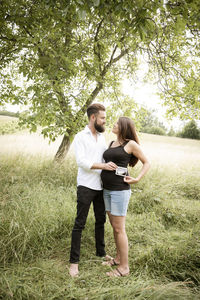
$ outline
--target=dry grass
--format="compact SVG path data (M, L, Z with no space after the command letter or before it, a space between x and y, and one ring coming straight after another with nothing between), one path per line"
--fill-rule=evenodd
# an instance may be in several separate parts
M17 117L13 117L0 115L0 123L10 122L12 121L16 121L19 119Z
M141 134L141 143L144 149L146 154L153 163L160 166L168 166L172 168L192 167L193 166L200 165L200 141L198 140L184 139L175 137L161 136L149 134Z
M38 155L42 157L53 157L58 149L59 146L62 138L57 139L56 142L52 142L50 145L48 140L43 138L43 136L37 133L19 132L20 133L0 136L0 153L3 154L7 154L12 156L18 154Z

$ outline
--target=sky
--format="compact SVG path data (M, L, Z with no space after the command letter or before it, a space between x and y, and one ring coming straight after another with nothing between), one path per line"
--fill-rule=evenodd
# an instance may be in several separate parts
M174 118L171 120L167 120L165 116L166 111L166 107L163 106L160 97L156 94L158 91L156 86L150 83L145 83L145 84L139 81L137 84L133 84L128 80L124 80L122 85L123 91L126 95L127 94L131 97L138 103L141 105L143 105L148 109L153 109L156 111L156 115L161 122L165 125L167 129L170 129L171 125L177 131L181 129L184 126L185 122L178 119L179 118Z
M139 66L136 77L137 77L137 82L132 81L128 79L124 79L122 83L122 87L124 94L126 94L133 98L138 104L143 105L148 109L152 109L155 110L155 114L158 118L165 126L169 130L172 126L175 131L180 131L184 126L187 122L187 120L182 121L178 118L174 117L173 119L169 120L166 116L166 112L167 108L163 105L161 100L158 94L158 89L157 85L150 82L148 83L144 83L144 79L148 73L149 67L148 63L141 57L141 62L140 60ZM200 126L200 122L197 122L199 126Z

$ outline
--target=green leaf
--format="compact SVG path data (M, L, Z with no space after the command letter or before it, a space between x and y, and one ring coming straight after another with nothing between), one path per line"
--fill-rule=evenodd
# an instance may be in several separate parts
M93 0L94 6L97 7L99 6L100 2L100 0Z
M79 19L82 20L84 20L86 17L86 11L84 10L78 10Z

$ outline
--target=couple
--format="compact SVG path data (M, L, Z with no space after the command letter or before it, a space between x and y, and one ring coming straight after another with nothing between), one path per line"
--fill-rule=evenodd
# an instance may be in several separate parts
M135 128L132 120L126 117L121 117L114 126L112 131L116 136L116 140L110 143L108 150L107 148L104 137L101 133L105 131L106 115L104 106L100 104L93 104L88 107L87 112L89 122L85 129L76 135L74 141L75 154L78 167L77 184L77 213L72 233L69 274L73 277L77 276L79 272L78 267L80 253L81 235L85 225L91 203L93 201L93 206L95 218L95 231L96 255L100 257L105 257L104 265L112 266L117 265L117 268L111 272L107 272L106 275L114 277L129 275L128 254L128 241L125 229L125 220L129 201L131 193L130 184L135 184L143 177L148 170L150 165L147 159L141 150ZM106 220L105 209L107 213L111 224L113 228L114 238L116 246L116 254L115 258L106 255L104 239L104 224ZM128 165L133 167L139 159L143 165L139 174L136 178L131 177L127 174L121 177L120 167L127 168Z

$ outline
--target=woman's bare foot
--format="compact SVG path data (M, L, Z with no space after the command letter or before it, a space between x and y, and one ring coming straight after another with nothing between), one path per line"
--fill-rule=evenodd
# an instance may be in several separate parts
M69 271L69 273L71 277L74 277L78 276L79 272L78 268L78 264L70 264Z

